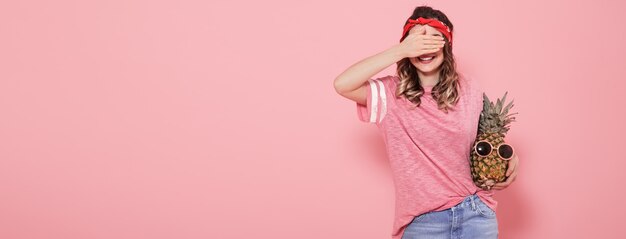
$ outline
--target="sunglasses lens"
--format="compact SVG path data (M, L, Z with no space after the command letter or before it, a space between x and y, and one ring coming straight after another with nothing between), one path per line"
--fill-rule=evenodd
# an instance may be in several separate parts
M502 144L498 149L498 151L501 157L507 159L511 158L513 155L513 149L510 145L504 144Z
M481 156L486 156L490 154L491 152L491 146L486 142L479 142L476 146L476 152Z

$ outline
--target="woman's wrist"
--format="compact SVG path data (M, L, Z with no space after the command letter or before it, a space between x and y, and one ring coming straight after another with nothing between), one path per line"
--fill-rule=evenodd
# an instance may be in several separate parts
M385 52L391 56L395 61L393 62L397 62L401 60L406 57L404 53L401 48L400 44L397 44L387 49Z

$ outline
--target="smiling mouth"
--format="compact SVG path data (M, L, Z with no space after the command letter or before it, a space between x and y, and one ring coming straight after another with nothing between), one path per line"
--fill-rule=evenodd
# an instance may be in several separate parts
M434 56L430 56L428 57L419 57L417 58L421 61L426 61L434 59Z
M428 56L421 56L417 58L420 63L428 64L428 63L432 62L432 61L435 57L435 55L432 55Z

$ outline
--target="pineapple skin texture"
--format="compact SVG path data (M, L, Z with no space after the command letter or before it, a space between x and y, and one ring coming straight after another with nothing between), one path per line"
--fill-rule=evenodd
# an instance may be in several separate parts
M504 182L507 178L505 174L508 168L508 161L500 158L495 147L504 142L504 134L492 133L490 134L479 134L476 139L475 143L481 140L486 140L492 144L494 148L490 155L483 157L479 156L474 150L471 151L470 166L472 177L475 185L483 189L488 190L495 184L500 182Z

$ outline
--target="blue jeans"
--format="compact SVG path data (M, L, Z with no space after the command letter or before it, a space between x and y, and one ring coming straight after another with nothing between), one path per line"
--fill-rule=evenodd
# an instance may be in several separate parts
M460 203L448 209L440 211L432 211L416 216L405 229L402 239L418 239L422 238L437 239L455 239L459 238L470 239L476 238L485 239L498 238L498 224L495 212L491 209L475 194L466 197L461 203Z

